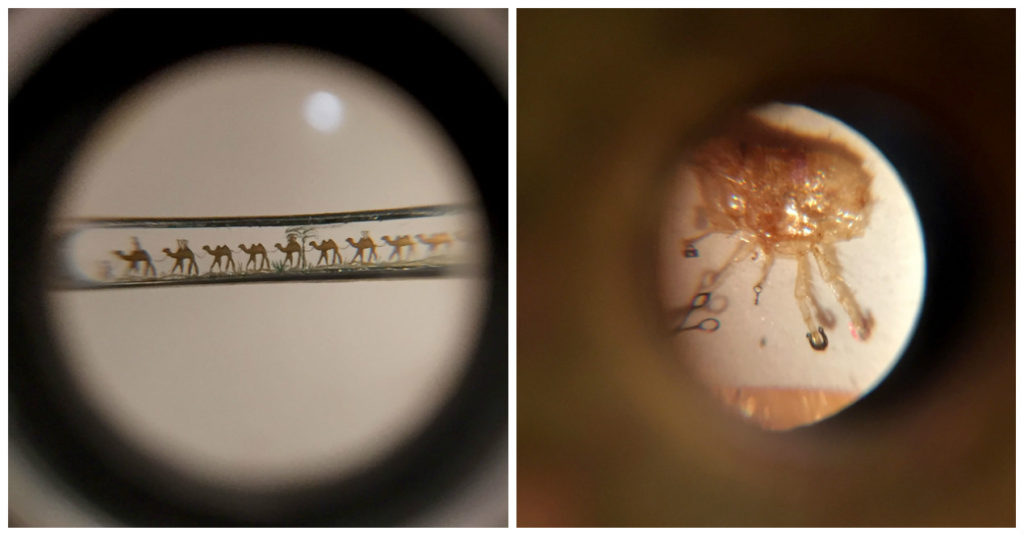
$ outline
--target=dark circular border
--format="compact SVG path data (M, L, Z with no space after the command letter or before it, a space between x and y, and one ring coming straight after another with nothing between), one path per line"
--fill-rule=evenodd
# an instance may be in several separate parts
M408 12L387 10L134 10L113 12L85 27L45 61L10 100L10 256L21 260L10 263L9 332L14 333L9 344L9 408L11 441L24 445L80 497L124 524L196 526L260 525L391 525L403 523L429 508L476 468L487 450L506 436L508 387L507 236L508 117L506 100L480 67L438 31ZM293 45L331 53L364 65L397 83L435 117L456 145L471 172L485 208L492 246L489 300L477 348L457 390L427 427L383 462L352 477L321 485L255 494L208 487L159 465L126 442L84 401L63 363L53 334L55 326L47 311L42 241L53 196L72 157L95 123L126 91L165 68L199 54L239 45Z

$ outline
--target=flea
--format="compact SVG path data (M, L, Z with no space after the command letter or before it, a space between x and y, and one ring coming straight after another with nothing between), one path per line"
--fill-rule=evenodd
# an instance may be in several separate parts
M872 204L871 187L873 176L865 168L863 159L845 145L825 137L809 136L771 124L752 114L746 116L724 132L699 145L688 157L688 170L697 181L702 201L701 212L706 215L707 229L701 235L681 240L681 251L685 257L697 257L695 244L707 235L724 233L736 236L740 243L724 265L701 279L698 292L709 292L720 284L731 266L759 253L765 257L760 279L753 287L757 306L763 285L777 257L796 259L797 267L794 296L806 326L808 342L816 350L824 350L829 343L824 329L813 320L812 309L821 312L811 292L811 257L815 259L819 271L850 319L851 334L862 342L870 337L872 322L870 315L864 313L843 276L835 244L862 236L868 226Z

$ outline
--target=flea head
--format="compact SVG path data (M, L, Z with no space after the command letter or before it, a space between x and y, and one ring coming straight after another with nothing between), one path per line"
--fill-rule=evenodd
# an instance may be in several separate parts
M861 236L869 221L872 175L864 167L862 158L844 145L830 139L799 134L770 124L754 116L749 116L718 136L697 147L690 159L690 170L698 181L705 211L712 230L723 232L738 231L757 239L763 247L781 250L804 249L811 244L828 244Z

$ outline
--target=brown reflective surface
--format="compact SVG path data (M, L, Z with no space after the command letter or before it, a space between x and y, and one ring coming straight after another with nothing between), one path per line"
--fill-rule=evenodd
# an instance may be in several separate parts
M820 389L753 387L717 387L712 390L720 401L765 429L778 430L788 429L811 422L819 421L840 411L860 397L861 392L851 392Z
M1014 448L1013 267L1007 256L1014 238L1013 12L844 11L518 11L518 521L519 525L800 526L1012 525L1014 521ZM912 103L954 141L968 193L944 200L970 216L970 263L983 278L949 281L937 306L964 295L942 346L933 348L934 372L906 380L906 394L869 407L795 433L770 433L745 424L694 379L671 364L663 321L658 318L653 267L663 178L677 149L706 137L717 116L773 97L772 91L827 81L866 85ZM792 394L750 392L761 406L791 398Z

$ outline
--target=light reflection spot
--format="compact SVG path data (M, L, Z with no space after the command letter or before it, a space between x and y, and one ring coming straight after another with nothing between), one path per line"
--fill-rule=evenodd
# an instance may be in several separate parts
M344 107L342 101L334 94L323 91L319 91L311 94L306 98L304 106L304 113L306 121L315 129L322 132L333 132L339 128L344 118Z

